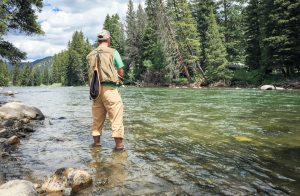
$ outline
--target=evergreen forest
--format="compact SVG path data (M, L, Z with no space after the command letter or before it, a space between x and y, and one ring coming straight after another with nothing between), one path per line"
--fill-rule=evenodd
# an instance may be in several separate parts
M300 77L300 0L166 0L146 0L144 5L134 6L133 2L129 0L125 19L121 19L117 13L107 14L102 28L111 32L111 47L118 50L124 62L124 73L125 84L144 83L158 84L183 83L196 83L208 84L221 83L226 86L237 83L242 84L261 85ZM48 66L36 67L25 66L21 71L16 65L10 74L3 61L0 65L0 85L6 85L9 77L17 85L47 85L55 83L60 83L67 86L88 84L88 70L86 56L94 48L98 46L98 42L85 38L82 31L76 31L70 41L66 44L68 48L54 55L51 70ZM100 29L95 29L95 40L97 32ZM232 70L231 65L238 65Z

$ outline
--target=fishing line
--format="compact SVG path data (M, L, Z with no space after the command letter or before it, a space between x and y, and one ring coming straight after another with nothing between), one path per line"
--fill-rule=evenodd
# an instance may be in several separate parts
M143 95L144 98L148 103L150 107L152 103L147 99L142 91L141 91L139 87L137 87L142 95Z

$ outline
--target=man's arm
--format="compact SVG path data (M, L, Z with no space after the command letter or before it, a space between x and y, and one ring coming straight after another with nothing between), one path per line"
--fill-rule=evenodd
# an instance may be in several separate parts
M117 69L118 74L122 77L124 76L124 73L123 68L118 68L120 69Z

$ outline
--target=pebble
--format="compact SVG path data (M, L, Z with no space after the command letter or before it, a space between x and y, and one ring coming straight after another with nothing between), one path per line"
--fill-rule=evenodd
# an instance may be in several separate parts
M5 145L6 144L14 145L20 143L20 139L16 136L13 136L11 137L5 141Z

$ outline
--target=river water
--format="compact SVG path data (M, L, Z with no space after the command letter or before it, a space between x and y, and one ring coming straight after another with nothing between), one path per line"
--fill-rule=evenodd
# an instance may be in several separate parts
M36 132L27 139L23 139L11 156L17 159L11 159L1 166L2 174L6 180L19 178L28 180L33 182L37 179L45 180L58 169L62 167L68 167L79 168L88 172L93 178L93 185L81 191L75 195L262 195L300 195L300 91L267 91L244 89L240 90L230 89L197 89L145 88L127 87L121 89L124 106L124 118L125 132L124 145L127 151L114 151L114 140L110 138L111 130L109 120L106 121L101 139L102 147L93 147L92 138L89 134L92 122L91 103L88 97L88 87L25 87L23 88L6 88L5 90L19 91L15 98L34 106L41 110L52 125L35 125Z

